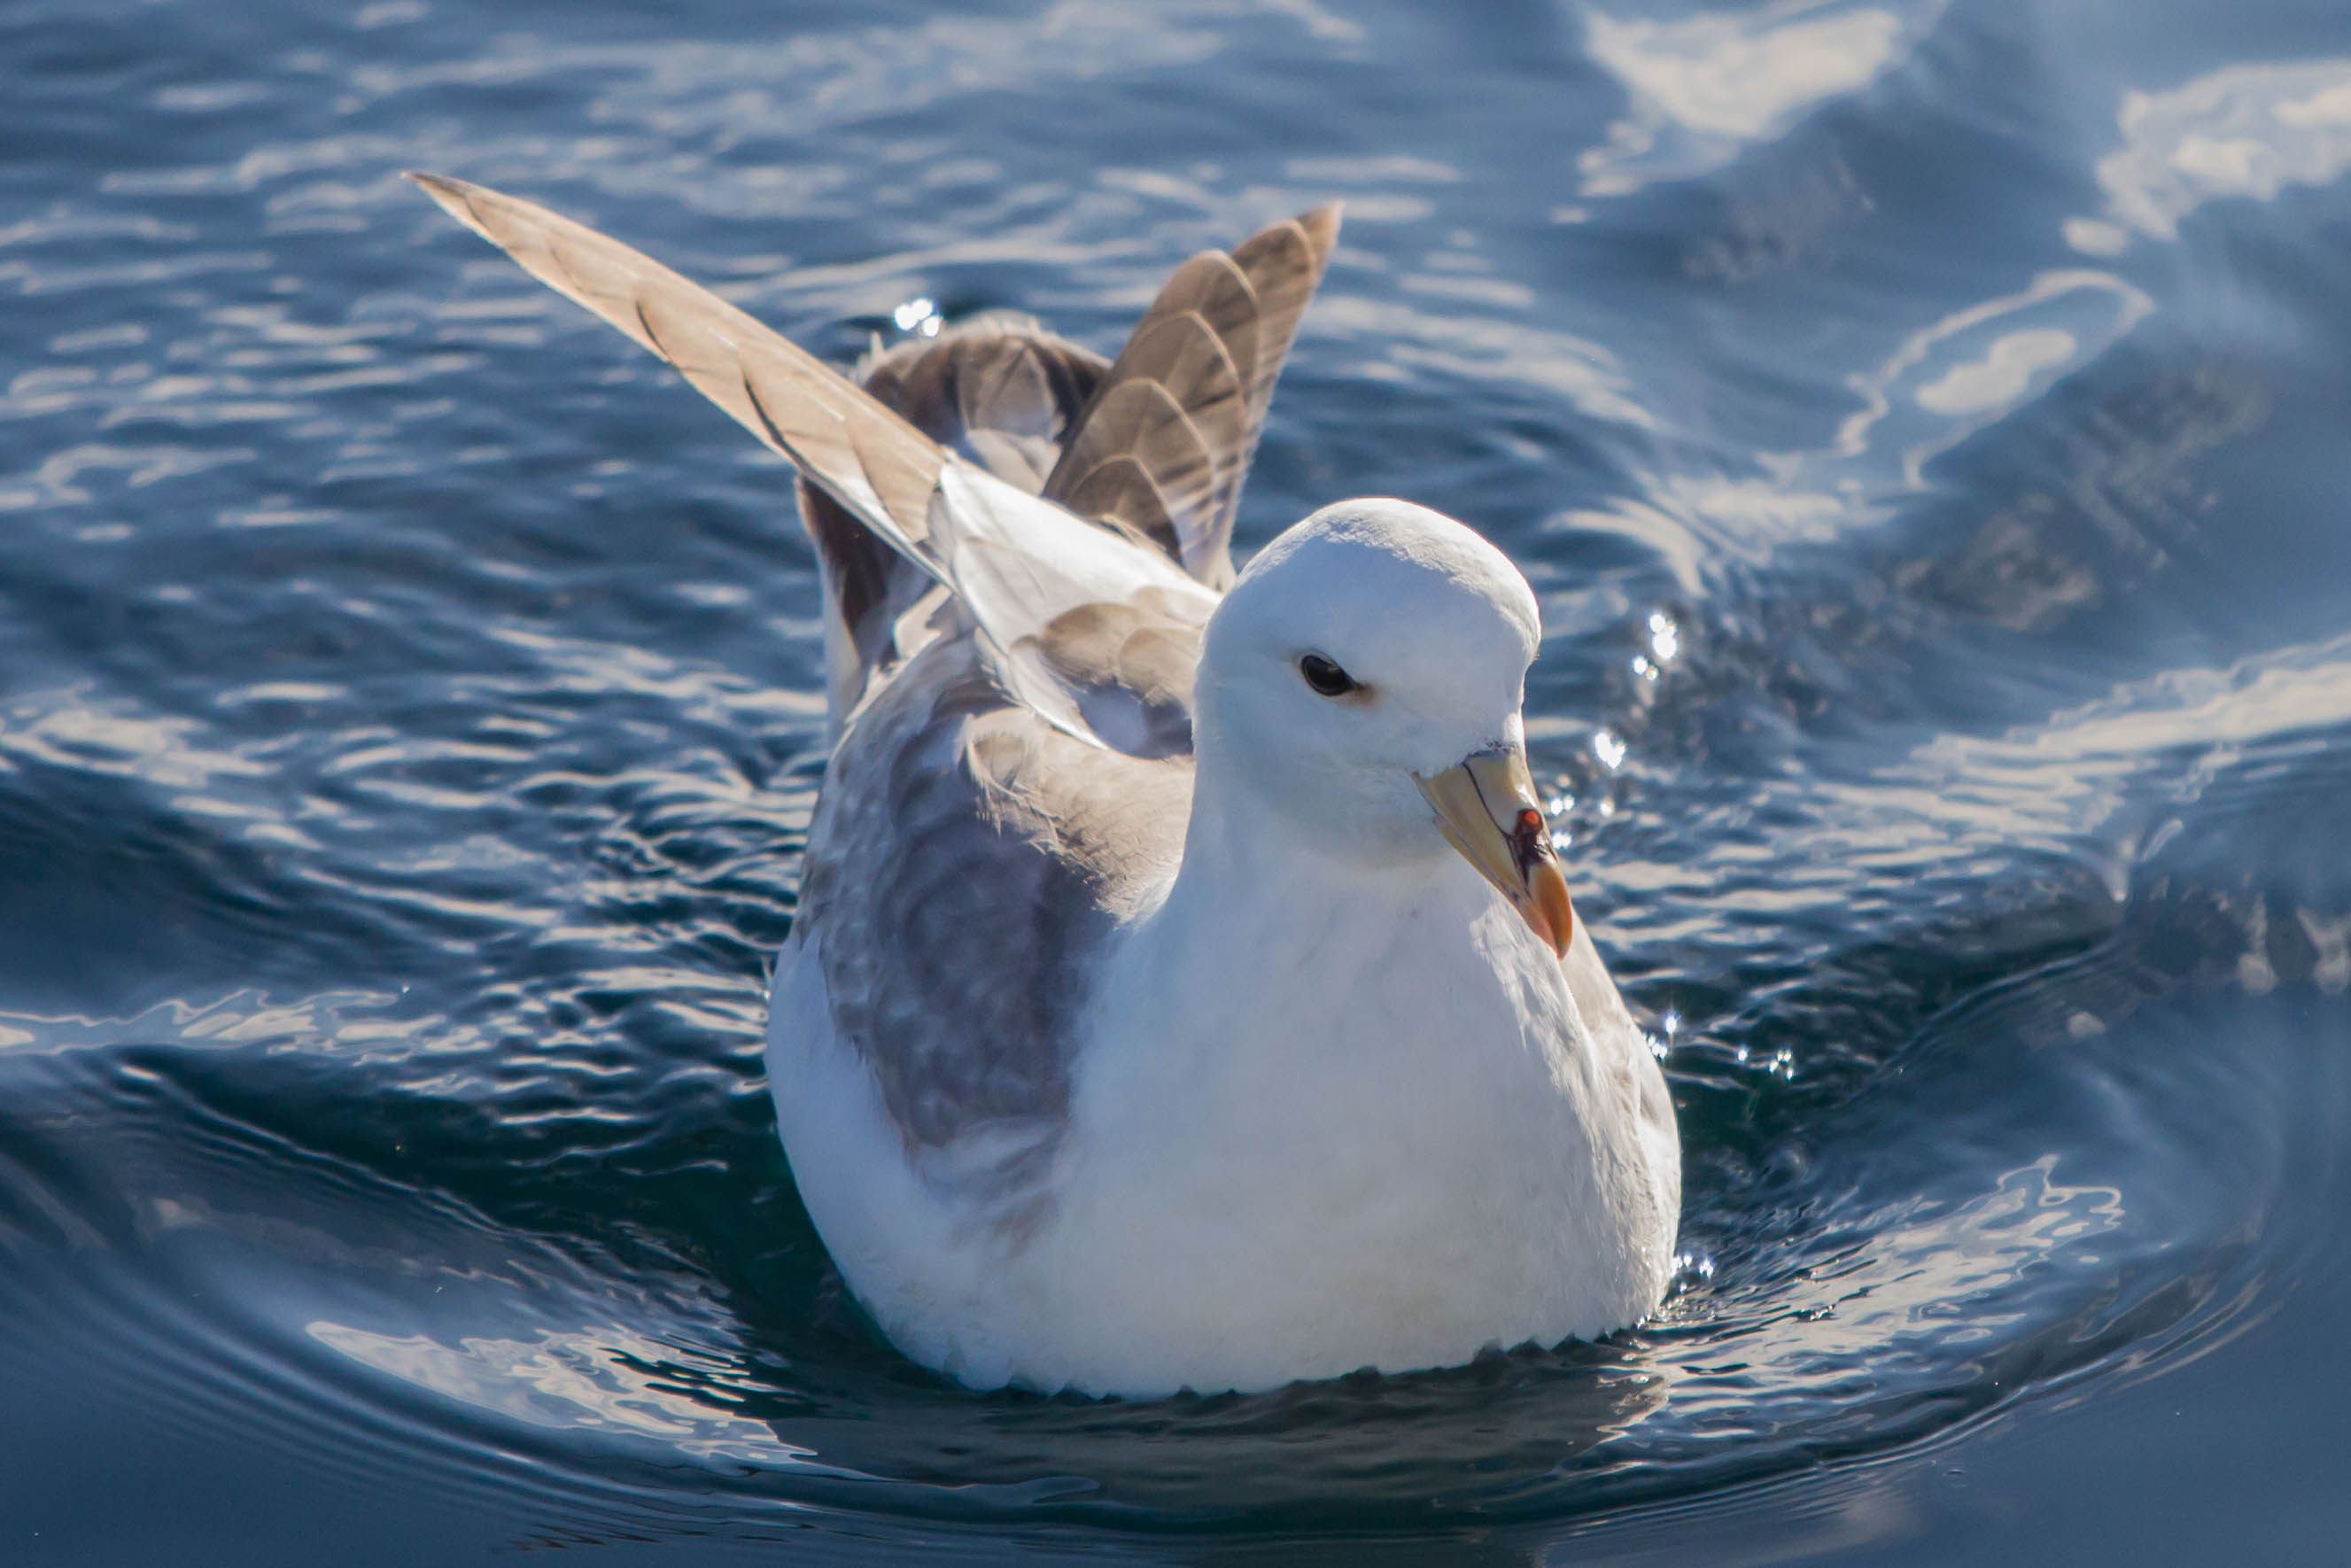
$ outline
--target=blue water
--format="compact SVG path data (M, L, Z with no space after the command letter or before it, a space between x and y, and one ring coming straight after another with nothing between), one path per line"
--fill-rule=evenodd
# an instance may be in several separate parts
M737 5L13 0L0 17L0 1562L39 1564L476 1562L561 1547L591 1563L963 1560L1405 1563L2339 1563L2351 1521L2351 10L2289 0L1917 0L1750 6L1358 3ZM414 165L496 184L601 225L845 361L906 304L1028 310L1106 351L1176 259L1331 196L1349 203L1343 246L1301 334L1241 510L1244 547L1346 493L1407 495L1476 523L1527 569L1550 631L1529 704L1534 755L1566 806L1577 902L1667 1057L1688 1151L1681 1291L1640 1331L1441 1373L1144 1405L963 1392L900 1360L864 1328L793 1197L761 1077L764 965L788 929L823 741L815 585L781 467L653 361L521 275L395 178Z

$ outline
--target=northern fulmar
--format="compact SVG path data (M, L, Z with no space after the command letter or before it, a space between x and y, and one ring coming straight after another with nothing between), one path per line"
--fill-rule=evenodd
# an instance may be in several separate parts
M821 562L831 755L805 852L799 907L772 977L767 1065L797 1190L856 1299L905 1354L966 1384L1144 1396L1459 1364L1486 1348L1594 1335L1640 1320L1666 1289L1678 1218L1681 1152L1663 1074L1573 908L1526 760L1521 693L1541 637L1535 595L1506 557L1464 525L1404 500L1363 497L1324 507L1270 541L1236 578L1229 534L1272 387L1337 237L1337 208L1320 208L1181 264L1112 361L1016 317L985 316L870 355L853 382L739 309L622 244L527 202L444 176L413 175L428 194L537 277L656 353L798 469L800 514Z

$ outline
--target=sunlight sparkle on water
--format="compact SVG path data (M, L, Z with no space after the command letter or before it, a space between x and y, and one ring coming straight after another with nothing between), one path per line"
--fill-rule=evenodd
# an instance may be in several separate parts
M916 297L895 307L892 313L893 321L899 330L926 337L936 337L943 324L935 301L929 297Z
M1661 610L1650 613L1647 619L1651 653L1658 667L1669 664L1677 657L1679 650L1679 634L1677 623Z

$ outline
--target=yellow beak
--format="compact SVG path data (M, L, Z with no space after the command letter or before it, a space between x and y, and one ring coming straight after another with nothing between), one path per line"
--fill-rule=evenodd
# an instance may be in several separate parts
M1524 751L1512 747L1479 752L1437 776L1416 780L1436 811L1437 825L1449 844L1501 893L1529 926L1563 958L1573 937L1574 913L1543 814L1537 803Z

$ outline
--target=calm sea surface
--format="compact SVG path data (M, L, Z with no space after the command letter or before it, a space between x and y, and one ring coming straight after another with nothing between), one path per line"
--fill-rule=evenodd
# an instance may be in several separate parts
M1442 7L1384 0L971 5L4 0L0 26L0 1563L39 1565L464 1563L560 1548L583 1563L940 1560L1389 1563L2340 1563L2351 1496L2351 12L2337 0L1890 0L1712 8L1630 0ZM1349 493L1406 495L1475 523L1527 569L1550 632L1529 698L1536 762L1563 802L1578 902L1667 1057L1687 1145L1687 1268L1656 1321L1602 1344L1513 1351L1458 1371L1144 1405L963 1392L898 1359L862 1325L793 1196L761 1073L764 967L789 928L822 745L815 581L781 467L655 363L456 228L395 176L414 165L527 193L642 245L833 358L987 308L1024 309L1105 350L1182 256L1332 196L1348 202L1344 244L1299 340L1241 515L1245 546Z

